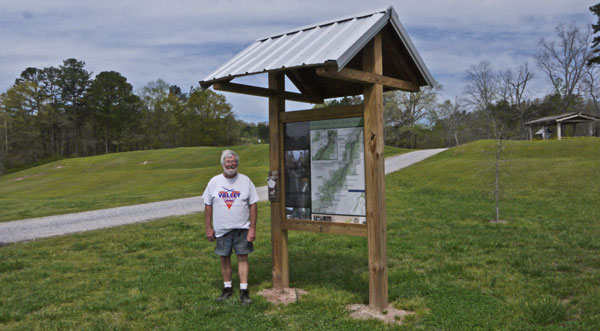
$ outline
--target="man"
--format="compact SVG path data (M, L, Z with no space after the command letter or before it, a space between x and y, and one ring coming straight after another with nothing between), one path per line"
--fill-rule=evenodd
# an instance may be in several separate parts
M237 168L239 164L239 156L231 150L224 150L220 159L224 171L210 180L203 194L203 198L205 205L205 230L208 241L216 241L215 253L220 256L221 269L224 285L221 295L215 300L224 301L233 295L232 280L231 254L233 248L237 256L238 268L238 273L240 280L240 300L242 304L250 304L248 285L248 254L253 251L253 242L256 237L257 203L259 199L254 184L247 176L237 173Z

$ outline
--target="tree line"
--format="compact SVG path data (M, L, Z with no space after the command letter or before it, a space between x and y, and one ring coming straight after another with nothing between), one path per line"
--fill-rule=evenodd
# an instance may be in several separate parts
M59 158L137 150L197 146L219 146L268 142L269 132L268 123L248 123L237 119L225 97L210 90L191 88L186 94L177 86L158 79L135 91L124 76L114 71L101 72L92 78L92 73L86 70L84 62L70 58L57 67L26 68L9 89L0 95L0 172ZM553 38L540 40L539 50L531 60L538 71L534 72L528 62L513 67L495 70L489 61L484 60L469 67L464 74L464 92L453 99L440 101L441 85L425 88L416 93L390 92L384 94L385 141L388 145L409 148L426 148L449 147L480 139L528 139L524 123L537 118L574 111L600 116L598 101L600 93L600 36L592 38L600 29L600 3L589 9L599 18L597 23L588 28L573 24L557 24ZM532 97L529 91L531 80L539 73L549 82L549 92L543 97ZM328 100L327 105L352 104L363 102L360 96ZM600 125L596 125L595 136L599 133Z
M261 138L268 139L268 128L265 123L248 123L237 119L225 97L212 91L192 88L186 94L177 85L171 85L160 79L150 82L135 92L125 77L114 71L103 71L92 78L92 73L85 69L85 62L70 58L57 67L35 68L26 68L9 89L0 95L0 174L5 170L15 169L46 161L67 157L88 156L114 152L192 146L217 146L259 142Z
M515 67L496 70L489 61L485 60L471 66L464 73L464 92L451 100L438 101L442 85L423 89L417 93L392 92L384 95L384 107L386 127L386 144L410 148L429 148L454 146L478 139L529 139L524 123L542 117L575 111L600 116L598 101L600 93L600 56L600 36L591 39L594 33L600 32L600 17L598 23L590 27L580 27L573 23L567 24L560 23L556 26L554 38L539 40L539 50L531 60L538 71L534 72L529 63L523 63ZM532 97L529 89L532 78L540 73L549 83L549 92L544 96ZM600 13L600 4L589 8L597 17ZM570 134L583 135L588 131L582 127ZM599 136L600 125L596 125L594 135Z

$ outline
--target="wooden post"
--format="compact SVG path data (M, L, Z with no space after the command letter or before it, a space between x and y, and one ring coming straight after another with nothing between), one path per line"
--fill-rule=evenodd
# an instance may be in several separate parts
M562 135L561 128L561 122L557 122L557 139L560 140L561 140Z
M533 128L530 124L530 126L528 126L529 130L529 140L533 140L534 137Z
M588 130L589 136L593 136L593 125L594 121L590 121L589 124L589 132Z
M287 230L283 230L282 223L284 190L283 183L283 161L282 142L283 138L282 125L280 122L280 114L285 111L285 97L284 99L285 85L284 75L282 72L268 73L268 88L276 91L275 95L269 97L269 121L270 143L269 154L270 166L269 168L271 172L276 171L278 175L279 195L278 201L271 201L271 225L272 247L272 259L273 265L272 274L273 288L280 289L289 287L288 243Z
M388 305L388 287L387 264L386 235L385 190L384 163L383 109L383 84L371 84L364 87L364 123L366 206L367 229L369 261L369 306L383 311ZM382 39L379 33L363 50L363 71L383 75L382 54Z

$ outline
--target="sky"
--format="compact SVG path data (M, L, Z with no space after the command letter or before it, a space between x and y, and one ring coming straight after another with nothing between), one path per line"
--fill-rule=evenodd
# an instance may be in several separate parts
M0 5L0 92L6 91L25 68L59 66L65 58L74 58L86 62L86 69L95 75L103 71L118 71L137 89L154 80L162 79L187 91L229 59L260 37L316 23L393 6L416 48L435 80L443 86L439 99L451 99L463 93L465 70L483 60L489 61L496 70L503 70L527 63L537 73L528 92L533 96L541 96L551 91L543 74L536 67L533 57L538 50L540 39L553 39L556 25L561 22L587 26L596 20L589 8L598 1L570 0L451 0L446 1L420 0L385 1L373 0L324 1L320 0L287 1L269 0L244 1L232 0L131 0L125 1L103 0L1 0ZM266 98L224 93L238 118L253 122L268 121ZM266 86L266 75L234 80L234 82ZM288 103L288 109L306 109L311 105Z

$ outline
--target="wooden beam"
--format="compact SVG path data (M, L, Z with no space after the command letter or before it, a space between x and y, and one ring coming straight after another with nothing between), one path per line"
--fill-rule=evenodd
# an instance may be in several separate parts
M409 81L402 80L373 73L347 68L343 68L340 72L334 67L321 67L316 69L316 73L318 76L348 81L365 84L381 84L387 88L398 89L410 92L417 92L421 89L417 84Z
M235 83L227 82L217 82L213 84L213 88L216 90L249 95L267 97L272 97L276 95L276 91L270 88L266 88ZM284 91L283 96L286 100L309 103L316 104L323 103L323 98L315 97L303 94L292 92Z
M269 170L272 172L276 171L278 175L279 194L278 201L271 201L271 223L272 257L273 266L272 273L273 288L280 289L289 287L288 241L287 231L282 228L282 216L284 212L284 195L285 191L283 183L283 156L282 147L283 132L279 117L285 110L285 102L284 95L285 85L284 74L281 72L270 72L268 75L268 84L270 90L276 91L275 95L269 96L269 127L270 135L269 158Z
M363 104L357 105L349 105L329 107L287 112L280 114L280 121L283 123L297 122L317 120L334 119L354 117L358 117L363 116Z
M369 270L369 305L373 308L384 310L388 305L387 243L386 228L385 193L384 160L383 111L383 87L381 82L374 84L369 84L364 86L364 143L366 199L366 209L368 240ZM383 70L382 61L382 45L381 34L377 34L367 45L363 50L363 71L377 75L381 75Z
M386 34L388 38L382 39L382 43L392 45L398 45L399 47L390 46L385 49L388 54L390 58L394 59L390 64L399 70L403 75L408 76L409 81L418 82L419 80L418 76L413 69L416 69L415 64L412 60L409 61L410 56L405 49L401 48L403 43L401 40L399 40L395 32L393 32L388 29Z
M283 228L287 230L292 230L312 232L318 233L335 234L358 236L367 236L367 230L366 225L362 224L342 223L309 220L290 219L283 221Z
M287 70L286 75L289 79L296 87L302 94L314 96L321 97L321 92L318 86L315 81L310 79L307 75L307 71L301 71L297 69L292 69L288 71Z

